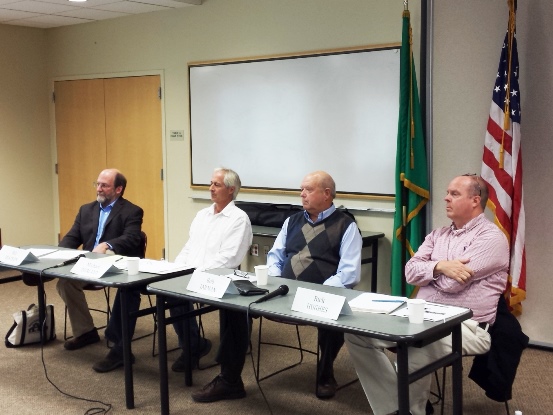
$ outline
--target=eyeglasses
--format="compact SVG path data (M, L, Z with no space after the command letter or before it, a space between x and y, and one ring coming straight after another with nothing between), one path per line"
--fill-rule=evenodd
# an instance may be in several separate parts
M100 187L102 189L107 189L111 187L113 187L112 186L105 183L100 183L95 181L92 183L94 188L96 188Z
M471 177L475 180L477 189L478 189L478 196L481 196L481 189L480 184L478 179L480 176L476 174L472 174L468 173L467 174L463 174L463 176L470 177Z
M243 271L235 270L234 271L234 275L240 277L246 278L248 277L248 273Z

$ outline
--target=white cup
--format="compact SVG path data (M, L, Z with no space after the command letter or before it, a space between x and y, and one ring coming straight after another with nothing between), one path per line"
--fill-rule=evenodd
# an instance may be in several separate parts
M258 266L254 266L254 268L258 286L264 286L268 284L268 266L266 265L256 265Z
M127 257L127 267L128 275L134 275L138 274L139 270L139 258L137 257Z
M410 323L421 324L423 321L426 301L422 299L408 299L407 302L408 311L408 315Z

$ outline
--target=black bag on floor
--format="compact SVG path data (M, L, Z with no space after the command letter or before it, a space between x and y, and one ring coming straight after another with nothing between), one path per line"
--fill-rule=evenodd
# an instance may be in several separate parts
M5 345L9 348L22 346L28 344L39 343L41 339L40 333L39 310L35 304L31 304L27 310L19 311L13 314L14 322L5 337ZM54 314L54 308L51 304L46 306L46 320L44 332L45 332L45 342L52 340L56 338Z

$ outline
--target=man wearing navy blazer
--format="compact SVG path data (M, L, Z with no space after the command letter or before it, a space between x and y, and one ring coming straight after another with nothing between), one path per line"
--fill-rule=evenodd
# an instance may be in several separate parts
M107 169L100 172L96 184L97 201L81 206L72 227L59 244L62 247L77 249L81 244L84 250L101 253L113 252L120 255L137 257L142 255L142 243L141 228L143 217L143 209L123 198L127 182L125 176L119 171L115 169ZM75 350L101 340L94 325L83 290L85 283L69 279L58 279L57 290L67 307L73 333L73 338L65 342L64 347L68 350ZM106 337L116 345L111 349L120 354L120 363L117 367L122 365L120 301L118 292L115 299L110 320L106 330ZM140 304L140 294L138 290L130 292L129 309L138 309ZM135 326L136 318L128 323L132 334Z

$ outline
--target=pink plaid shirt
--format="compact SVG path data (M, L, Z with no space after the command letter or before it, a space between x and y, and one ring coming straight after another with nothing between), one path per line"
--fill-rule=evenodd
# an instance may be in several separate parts
M497 303L500 294L505 290L509 264L509 246L506 238L497 226L488 220L483 213L470 221L462 229L456 229L454 225L437 229L429 234L414 256L407 262L405 270L407 282L420 287L417 297L432 302L465 307L472 309L474 321L494 324L496 315ZM441 274L434 276L433 271L437 263L441 260L451 260L469 257L470 261L466 265L474 271L474 275L468 283L462 284Z

